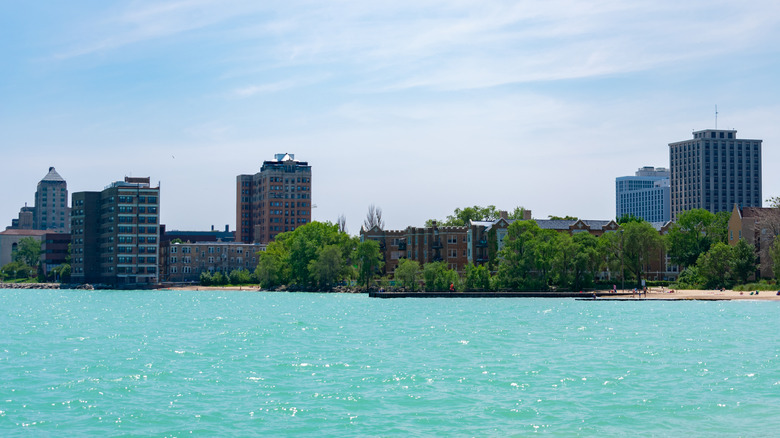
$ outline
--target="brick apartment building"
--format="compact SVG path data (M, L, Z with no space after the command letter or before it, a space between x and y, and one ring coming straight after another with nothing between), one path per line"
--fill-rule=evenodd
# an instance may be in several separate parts
M468 227L439 227L435 224L431 227L409 227L404 230L383 230L376 226L370 229L361 229L361 241L374 240L378 242L385 261L384 274L393 273L402 258L418 261L422 265L428 263L441 261L446 263L449 269L453 269L462 274L468 261L467 246L467 235Z
M253 175L238 175L236 197L236 241L246 243L258 243L267 244L278 234L292 230L311 221L311 167L307 162L294 160L294 154L275 154L275 159L263 162L260 172Z

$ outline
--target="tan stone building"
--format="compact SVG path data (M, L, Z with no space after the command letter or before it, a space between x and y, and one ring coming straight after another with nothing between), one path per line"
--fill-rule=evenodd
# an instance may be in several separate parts
M0 267L12 262L14 254L16 253L19 242L24 238L30 237L42 243L47 232L43 230L34 230L8 229L0 233Z
M741 238L754 246L758 257L759 268L754 277L773 278L772 261L768 251L780 232L780 209L776 208L742 207L735 205L728 223L728 243L735 247Z

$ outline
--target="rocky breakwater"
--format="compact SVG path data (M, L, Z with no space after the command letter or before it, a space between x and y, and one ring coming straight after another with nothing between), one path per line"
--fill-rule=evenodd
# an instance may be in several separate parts
M93 290L94 286L87 284L79 285L75 285L55 283L6 283L0 282L0 289L76 289Z

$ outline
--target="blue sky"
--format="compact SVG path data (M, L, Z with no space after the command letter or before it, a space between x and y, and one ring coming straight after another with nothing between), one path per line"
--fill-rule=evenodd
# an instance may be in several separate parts
M479 1L398 1L381 4L359 1L304 1L184 0L146 1L0 2L0 226L9 225L25 202L33 205L35 186L53 165L67 181L70 192L98 190L126 175L147 176L161 183L161 221L171 229L235 228L235 179L238 174L253 174L276 153L289 152L313 165L314 220L333 220L345 213L350 233L357 233L370 203L382 207L388 228L422 225L427 218L443 218L456 207L492 204L507 210L522 205L536 216L571 215L589 219L609 219L615 216L614 180L646 165L668 166L668 143L691 138L691 131L715 127L715 104L719 110L718 128L737 128L739 138L763 138L763 197L780 196L780 180L773 172L780 162L780 84L780 4L772 1Z

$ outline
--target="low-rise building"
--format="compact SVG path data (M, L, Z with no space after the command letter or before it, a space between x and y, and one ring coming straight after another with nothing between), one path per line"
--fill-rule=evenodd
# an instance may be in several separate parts
M32 238L40 242L43 241L47 232L43 230L8 229L0 233L0 267L12 262L20 241L25 238Z
M773 262L768 251L780 232L780 208L741 207L734 205L728 224L728 244L735 247L741 238L755 247L756 254L758 258L758 268L753 278L763 277L768 278L773 277L772 264Z
M210 231L197 231L175 230L167 230L166 225L162 224L160 227L161 242L177 240L184 242L231 242L235 241L235 232L229 231L229 226L226 224L224 231L218 230L213 226L212 226Z
M199 281L201 273L205 272L214 273L219 272L226 275L235 270L241 270L254 271L259 260L259 252L265 251L266 245L257 243L225 242L180 242L174 243L169 240L162 243L160 247L160 264L161 282L180 283Z
M382 274L393 274L401 259L417 260L421 265L433 262L445 262L448 268L456 271L462 274L468 261L467 246L467 233L468 227L440 227L435 223L430 227L408 227L403 230L383 230L376 226L370 229L362 229L360 235L361 241L373 240L378 242L385 261Z

